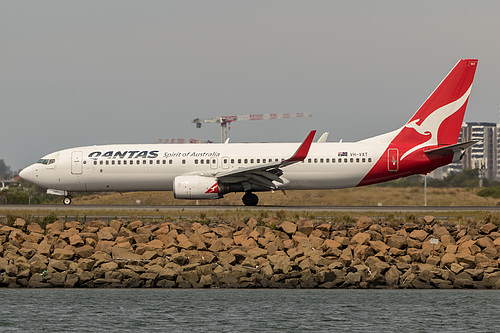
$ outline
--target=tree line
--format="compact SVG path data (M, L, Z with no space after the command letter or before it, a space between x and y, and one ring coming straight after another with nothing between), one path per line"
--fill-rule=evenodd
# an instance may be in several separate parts
M455 173L453 172L449 174L441 179L427 177L427 186L436 188L453 187L459 187L474 188L479 186L479 169L465 169L461 172ZM389 187L416 187L423 186L424 182L424 175L413 175L411 176L379 184L372 186ZM491 182L486 179L483 179L483 187L498 185L496 182Z
M11 167L7 165L3 159L0 159L0 179L5 179L3 180L10 179L12 176Z

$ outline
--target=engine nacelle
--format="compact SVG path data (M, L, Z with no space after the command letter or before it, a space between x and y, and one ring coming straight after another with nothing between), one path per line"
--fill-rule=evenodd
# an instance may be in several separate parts
M174 197L178 199L215 199L222 198L223 194L219 189L219 185L217 179L213 177L208 177L192 175L193 176L179 176L175 177L173 183L173 187Z

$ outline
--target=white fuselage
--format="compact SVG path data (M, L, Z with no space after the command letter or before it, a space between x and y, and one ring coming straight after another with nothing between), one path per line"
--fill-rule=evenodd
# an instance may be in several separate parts
M88 146L62 150L45 156L41 159L42 163L35 163L22 171L22 178L46 188L67 191L115 191L172 190L174 177L192 174L204 176L215 176L220 172L237 169L289 158L301 143L233 143L231 144L144 144ZM368 143L331 143L323 142L312 144L306 159L302 162L283 168L283 179L287 180L282 184L278 184L278 188L295 189L320 189L356 187L384 152L388 144Z

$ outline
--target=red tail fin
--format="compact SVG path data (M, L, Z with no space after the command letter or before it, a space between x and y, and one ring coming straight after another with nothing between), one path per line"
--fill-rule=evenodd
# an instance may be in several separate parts
M477 65L477 60L469 59L465 59L459 61L452 70L408 122L401 130L392 143L395 144L408 144L409 148L406 152L402 152L401 159L420 148L454 144L457 143L464 115Z
M381 141L387 140L388 144L385 150L372 168L359 185L367 185L417 173L429 171L452 162L452 156L438 159L427 157L422 158L424 149L433 149L456 144L459 136L477 65L477 59L464 59L459 61L451 71L407 123L398 130L374 138Z

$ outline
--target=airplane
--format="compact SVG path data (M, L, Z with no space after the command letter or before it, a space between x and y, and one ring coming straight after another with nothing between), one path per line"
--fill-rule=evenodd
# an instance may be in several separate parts
M475 140L457 144L477 65L477 59L461 59L406 124L393 131L356 142L326 142L328 133L323 134L317 142L313 142L316 131L311 131L302 143L240 143L202 144L121 144L86 146L61 150L42 157L38 162L27 167L20 172L20 177L40 187L47 189L47 193L64 196L63 203L67 205L71 204L71 192L123 191L172 191L176 199L218 199L231 192L244 192L242 200L245 206L254 206L258 204L258 198L255 192L280 190L304 190L345 188L369 185L388 181L415 174L426 174L437 168L461 160L466 149L473 145Z

